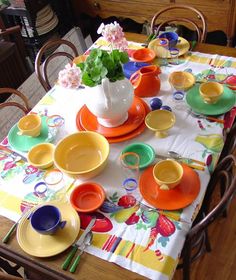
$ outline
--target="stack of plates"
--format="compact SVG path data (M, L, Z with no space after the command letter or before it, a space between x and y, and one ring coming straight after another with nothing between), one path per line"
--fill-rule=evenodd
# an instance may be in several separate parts
M37 13L36 24L36 29L38 33L38 35L42 35L47 33L54 29L57 25L59 21L57 16L53 11L50 5L47 5L41 10ZM29 24L28 19L25 17L23 17L23 21L25 22L26 30L22 28L21 34L25 37L34 37L33 31ZM28 36L27 34L28 31ZM27 33L26 31L27 29Z
M133 103L128 112L128 119L121 125L117 127L105 127L100 124L97 120L96 116L91 113L85 105L80 109L76 117L76 124L78 129L84 131L88 130L89 131L94 131L99 133L105 136L109 143L115 143L125 141L133 138L137 136L143 132L146 127L144 120L146 116L150 110L147 104L139 97L135 97Z

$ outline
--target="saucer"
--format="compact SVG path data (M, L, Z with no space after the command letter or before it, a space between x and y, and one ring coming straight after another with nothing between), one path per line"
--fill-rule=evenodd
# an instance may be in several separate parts
M153 165L148 167L142 174L139 181L139 185L140 191L144 199L151 205L159 209L168 210L174 210L183 208L187 206L193 202L196 198L200 190L200 182L198 174L193 170L189 167L184 164L182 164L184 172L183 177L180 184L173 189L169 190L161 190L155 180L153 176Z
M26 152L30 150L31 148L37 144L45 142L48 137L48 127L46 122L47 118L48 117L43 116L42 119L42 126L40 134L38 137L34 137L23 135L18 135L19 130L16 123L12 128L11 128L8 134L8 140L12 148L13 148L19 151Z
M144 121L143 121L140 126L139 126L134 130L129 133L120 136L114 137L106 137L109 143L116 143L121 142L134 138L139 135L145 130L146 126ZM85 131L85 128L81 125L79 117L79 114L77 114L76 121L76 125L79 131ZM146 102L141 99L140 99L145 109L145 115L147 115L150 111L150 109Z
M157 57L164 58L171 58L171 56L169 50L164 48L164 47L157 45L157 43L159 39L158 38L153 40L149 43L148 48L149 48L155 51ZM179 50L179 56L183 55L184 54L189 51L190 46L189 42L185 39L181 37L179 37L178 40L178 42L175 47L176 48Z
M76 239L78 235L80 228L80 220L77 212L73 209L71 205L65 203L53 202L48 202L40 205L53 205L59 208L62 216L62 220L66 221L65 227L63 229L59 229L54 235L44 235L40 234L32 228L29 217L29 213L35 210L38 206L31 209L24 215L19 224L17 228L17 238L19 245L24 251L30 255L38 257L48 257L56 255L62 252L68 248Z
M128 119L121 125L117 127L105 127L100 124L97 120L97 117L90 112L88 108L87 108L85 104L80 110L78 114L80 115L80 123L83 127L85 130L89 130L97 132L105 136L106 137L115 137L123 135L128 133L134 130L144 121L145 115L145 109L142 103L141 99L135 97L133 103L128 112Z
M191 108L194 112L207 115L218 115L223 114L227 112L233 108L235 104L235 95L232 90L227 87L227 86L223 85L224 89L224 91L220 98L215 104L211 104L205 103L200 95L199 90L199 86L201 85L196 85L193 87L187 92L186 97L186 101L187 103Z

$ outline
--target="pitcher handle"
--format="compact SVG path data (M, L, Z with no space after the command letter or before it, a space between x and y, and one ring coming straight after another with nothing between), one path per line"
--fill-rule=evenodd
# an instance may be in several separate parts
M141 81L141 76L139 70L137 71L131 75L130 80L130 81L132 84L135 90L137 87L138 87Z

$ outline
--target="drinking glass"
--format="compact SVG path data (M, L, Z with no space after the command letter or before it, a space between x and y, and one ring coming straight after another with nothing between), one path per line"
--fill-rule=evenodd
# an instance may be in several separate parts
M46 139L50 142L53 141L56 137L58 133L60 128L63 126L65 121L64 118L59 115L52 115L47 118L48 132L48 139Z
M170 64L174 65L178 65L179 63L178 56L179 58L179 49L175 48L170 48L169 50L170 54L170 58L171 57L169 61Z
M119 159L120 161L121 168L122 174L122 186L126 191L127 194L132 196L136 198L137 201L140 201L140 196L138 188L139 175L140 171L139 167L140 165L140 159L138 154L133 152L128 152L121 154Z

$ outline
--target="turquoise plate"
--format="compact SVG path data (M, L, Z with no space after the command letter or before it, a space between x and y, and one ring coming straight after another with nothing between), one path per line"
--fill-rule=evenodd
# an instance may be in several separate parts
M19 151L26 152L30 150L31 148L37 144L45 142L48 136L48 127L46 121L47 117L42 117L42 126L40 135L38 137L34 137L23 135L19 135L17 134L19 130L16 123L12 128L11 128L8 134L8 140L11 147Z
M223 114L227 112L234 107L235 103L235 96L236 96L231 89L230 89L226 86L224 86L224 92L223 94L218 101L214 104L208 104L204 102L200 95L199 90L199 85L196 85L193 87L187 92L186 97L186 101L187 103L191 108L194 112L206 115L218 115Z

